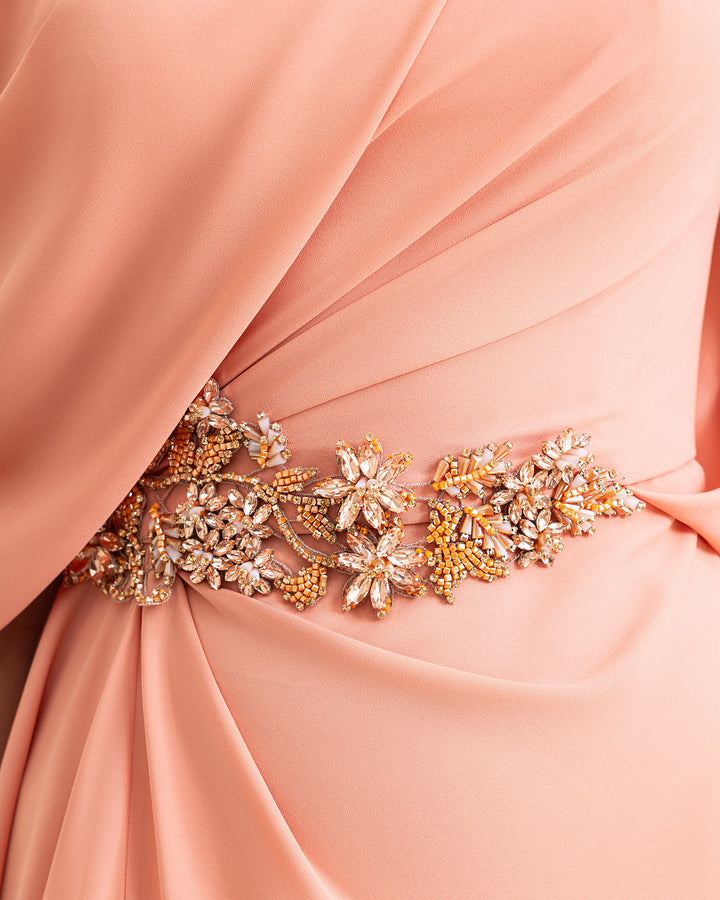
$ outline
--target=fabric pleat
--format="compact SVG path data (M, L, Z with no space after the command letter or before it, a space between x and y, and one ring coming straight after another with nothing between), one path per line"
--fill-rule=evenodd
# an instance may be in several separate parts
M648 506L635 516L598 521L595 535L569 538L553 567L531 566L489 585L467 577L451 606L438 596L398 597L382 623L367 604L342 612L343 574L331 571L325 598L301 614L276 591L251 596L178 577L169 602L154 609L114 603L89 582L60 589L44 630L0 770L1 900L312 898L316 900L707 898L720 897L720 353L720 12L715 1L446 0L141 3L9 0L0 39L0 359L5 380L5 427L0 430L0 626L11 620L82 549L141 475L204 383L213 373L241 422L263 410L282 423L296 464L335 474L335 443L377 435L386 453L413 453L404 481L426 485L443 455L508 439L519 463L568 426L590 433L597 463L612 467ZM405 519L419 535L428 510L420 504ZM283 545L277 555L297 570L299 561ZM165 498L171 506L186 498L182 486Z

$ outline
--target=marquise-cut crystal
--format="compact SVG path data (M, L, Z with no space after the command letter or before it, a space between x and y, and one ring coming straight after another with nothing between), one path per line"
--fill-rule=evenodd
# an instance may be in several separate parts
M369 478L375 477L381 456L381 449L378 443L369 438L361 443L358 449L357 458L362 474Z
M298 608L309 609L323 592L327 567L353 573L343 592L343 608L350 609L368 597L380 617L392 606L394 591L417 597L426 590L422 578L412 570L424 564L434 569L431 578L437 593L452 602L452 590L467 574L490 581L509 573L500 561L512 553L520 567L539 562L549 566L562 546L561 535L591 533L597 516L629 515L645 505L618 481L614 471L595 466L587 448L589 435L567 428L516 471L510 472L510 443L490 444L440 459L430 486L446 495L439 499L419 495L429 504L430 522L425 539L435 550L401 545L404 529L399 517L416 503L410 487L392 484L413 460L409 452L396 453L383 461L381 443L370 433L355 451L343 440L336 445L338 475L313 483L318 470L284 467L290 453L281 427L261 411L255 425L230 419L233 407L212 378L190 405L184 417L121 504L66 569L66 583L73 584L89 579L119 601L134 597L140 605L155 605L166 600L179 567L194 584L206 582L215 590L234 581L244 594L269 593L274 582ZM324 584L303 587L290 570L262 543L267 539L284 539L311 567L301 572L322 571ZM220 472L243 445L258 469L283 465L272 481L252 473ZM343 531L349 548L329 556L307 544L298 523L314 537L343 548ZM187 488L187 498L171 514L161 499L180 483ZM476 505L462 506L471 493L481 499ZM149 525L143 515L149 501ZM267 523L274 516L278 532Z
M402 526L394 526L386 531L380 538L375 549L377 556L384 557L392 553L398 546L403 538L404 530Z
M370 589L373 579L369 573L363 573L350 580L346 585L343 592L343 605L345 609L351 609L360 603L367 595Z
M335 556L335 564L342 569L347 569L354 572L364 572L366 569L366 561L357 555L352 553L342 552Z
M375 547L369 539L363 535L355 532L349 531L346 536L348 543L352 549L364 559L369 560L373 558L375 554Z
M314 491L316 495L332 499L342 499L355 490L354 484L347 481L346 479L337 477L331 477L322 480L315 486Z
M388 555L388 559L393 566L404 567L414 567L425 563L425 553L419 548L405 547L401 548L399 547L390 551Z
M382 529L385 519L385 514L381 505L378 501L368 494L363 497L362 509L366 519L371 526L377 530Z
M370 599L373 607L379 615L384 616L389 608L391 603L391 595L390 584L387 578L383 577L381 578L375 578L372 583L370 590Z
M425 593L425 585L420 577L416 574L406 569L396 568L390 578L392 582L407 594L413 596L419 596Z
M347 530L355 521L360 512L362 505L362 500L357 493L353 493L345 498L338 512L337 523L338 530Z
M346 442L339 442L336 451L336 457L339 470L346 480L353 483L358 479L361 473L359 461L353 449Z
M407 504L396 489L386 485L378 485L375 490L376 495L384 507L394 513L400 513L406 510Z
M394 480L409 466L413 458L411 453L404 452L400 452L389 457L380 467L377 471L376 477L377 481L385 484Z

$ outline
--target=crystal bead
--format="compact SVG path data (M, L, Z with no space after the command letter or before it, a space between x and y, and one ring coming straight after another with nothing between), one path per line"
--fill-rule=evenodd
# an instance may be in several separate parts
M390 584L387 578L374 578L370 588L370 598L372 606L381 617L386 615L391 603L391 593Z
M380 458L381 458L381 449L379 444L371 438L367 438L360 444L357 454L357 458L362 474L369 478L374 478L377 472Z
M357 481L361 473L360 464L355 453L347 443L343 442L338 442L336 453L337 463L339 470L346 480L353 483Z
M368 573L362 573L349 581L346 585L343 592L343 605L344 609L348 610L359 604L367 595L370 589L372 581L372 576Z
M337 528L341 530L346 530L352 525L359 514L363 502L356 492L345 498L339 510L337 520Z

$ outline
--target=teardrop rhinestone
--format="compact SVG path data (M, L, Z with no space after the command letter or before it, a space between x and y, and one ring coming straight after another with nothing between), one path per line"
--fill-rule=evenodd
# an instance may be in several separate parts
M314 493L319 496L331 499L340 499L346 497L355 490L355 485L344 478L334 477L330 477L319 482L314 489Z
M211 498L215 496L216 491L215 484L211 482L209 482L202 488L199 494L198 500L201 505L205 505Z
M378 485L375 490L375 493L382 505L387 509L396 513L400 513L406 510L407 506L405 501L397 490L387 485Z
M384 484L395 480L410 464L413 458L412 454L405 452L400 452L389 457L379 468L375 477L380 482Z
M370 596L371 604L380 617L384 617L391 605L391 590L389 580L385 577L376 577L372 582L370 590Z
M411 596L422 596L426 591L426 586L420 577L416 574L406 569L396 568L390 578L393 583L407 594Z
M355 572L360 573L365 571L368 561L355 554L344 552L340 552L334 558L336 563L340 568L349 570Z
M243 506L243 510L245 515L249 515L253 513L257 504L257 496L255 492L251 490L246 496Z
M385 521L385 514L382 507L379 502L367 494L365 494L362 507L366 519L371 526L377 530L382 529Z
M336 453L336 459L339 470L346 480L353 483L357 481L361 473L360 465L357 456L350 446L344 442L338 442Z
M379 462L381 457L380 446L377 441L368 436L359 446L357 456L361 472L368 478L374 478L378 468Z
M343 593L343 608L346 610L352 609L364 600L370 589L372 581L372 576L368 573L363 573L349 581L345 586Z
M381 557L385 557L393 553L403 539L404 533L404 529L402 525L397 525L387 530L381 537L378 542L376 550L377 556Z
M339 510L337 520L337 528L340 530L347 530L355 521L361 510L362 502L357 493L353 493L345 498Z
M355 552L368 561L376 555L376 549L370 540L363 535L355 532L349 531L346 536L347 541L350 546Z

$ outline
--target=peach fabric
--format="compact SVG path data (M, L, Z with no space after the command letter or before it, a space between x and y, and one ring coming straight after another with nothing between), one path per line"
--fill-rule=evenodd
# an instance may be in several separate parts
M141 3L6 0L0 40L0 247L5 426L2 431L2 623L17 615L84 544L140 475L199 388L214 371L242 419L263 408L283 423L298 461L332 471L335 439L356 442L373 429L387 451L412 450L411 481L428 480L439 456L491 440L512 439L518 461L568 424L591 433L597 460L614 466L650 504L638 517L600 523L594 538L569 540L552 571L533 567L492 585L466 581L453 607L434 596L398 600L384 623L363 607L344 615L337 572L319 606L301 615L274 593L250 598L181 581L161 609L116 604L88 584L60 591L46 626L0 772L1 898L597 898L719 897L720 885L720 271L707 286L720 198L720 11L716 0L403 0Z

